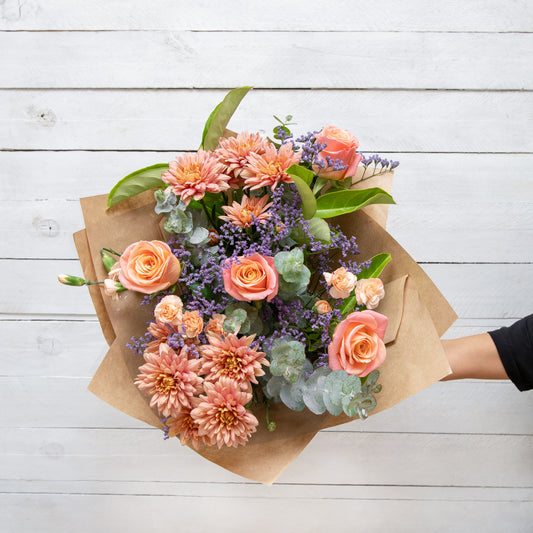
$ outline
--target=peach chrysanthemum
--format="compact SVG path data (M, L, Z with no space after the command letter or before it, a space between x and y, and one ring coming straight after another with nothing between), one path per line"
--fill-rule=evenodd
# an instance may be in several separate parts
M234 225L242 227L247 227L251 226L254 218L263 224L272 214L268 212L268 208L272 205L272 202L267 204L269 198L268 194L262 197L249 197L244 194L241 203L234 201L231 206L222 206L222 208L227 215L228 216L218 216L222 219L231 221Z
M220 163L224 165L224 172L232 178L229 183L231 187L238 188L241 184L240 175L242 171L248 163L248 155L253 154L260 155L264 154L269 143L257 133L253 134L246 132L241 132L235 137L221 138L219 146L215 151Z
M198 425L198 434L209 439L220 448L224 445L236 447L240 444L244 445L252 433L256 431L258 420L245 406L252 398L251 393L241 391L238 383L226 377L221 377L216 383L204 382L205 395L200 396L201 403L191 411L191 415Z
M198 430L199 428L197 422L191 417L191 409L186 408L173 416L167 419L165 431L166 435L170 438L175 437L179 437L181 444L185 445L190 442L195 449L198 449L200 443L211 445L214 443L207 437L198 435ZM195 408L200 402L199 398L193 398Z
M186 153L169 163L169 170L163 173L161 178L164 182L169 184L173 192L187 205L189 204L191 199L199 200L203 198L207 192L218 193L229 188L228 182L229 178L224 172L224 166L218 162L218 158L211 152L200 150L195 153Z
M144 356L146 363L139 368L140 373L135 383L139 389L144 390L151 396L150 407L156 406L162 416L176 415L182 408L192 408L191 398L202 391L202 378L197 375L201 364L200 359L188 359L185 354L178 354L166 344L160 344L158 354L146 350Z
M269 366L269 362L265 357L265 353L259 351L255 348L250 347L255 335L240 338L233 334L229 334L224 338L217 335L208 335L209 344L200 346L199 350L203 360L201 374L205 374L205 381L216 381L224 377L230 378L237 383L246 385L249 381L257 384L256 376L261 376L265 374L261 365Z
M158 354L160 345L167 342L168 335L176 331L167 324L163 324L155 322L151 322L148 327L148 331L155 339L149 342L148 342L146 346L145 353L149 352Z
M291 165L299 163L300 155L294 152L292 143L287 143L281 146L278 152L273 144L269 143L263 155L250 154L248 158L248 164L241 174L245 179L245 188L250 188L252 191L269 185L273 191L280 182L293 183L293 179L285 172Z

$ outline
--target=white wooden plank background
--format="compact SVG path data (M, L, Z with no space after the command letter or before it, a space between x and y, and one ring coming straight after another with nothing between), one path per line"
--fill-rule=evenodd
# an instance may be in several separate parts
M372 531L530 531L533 518L533 444L532 393L520 393L508 382L463 381L439 383L385 413L322 432L271 488L248 482L203 460L176 442L162 440L160 433L112 409L85 390L106 349L86 291L59 286L54 279L59 271L80 272L70 234L83 226L77 198L106 192L125 173L197 147L204 119L228 88L243 84L255 85L230 125L234 130L271 130L273 114L293 114L302 132L330 122L354 131L366 152L380 152L402 162L393 183L397 205L390 208L389 229L435 281L461 317L445 337L474 334L509 324L532 311L533 247L532 43L533 3L525 1L447 1L436 6L417 0L405 4L392 0L289 3L276 0L260 5L239 0L219 6L212 2L155 0L148 6L139 0L82 3L62 0L0 0L0 326L5 344L0 361L0 501L3 532L150 531L169 526L169 512L185 530L258 531L353 531L357 526Z

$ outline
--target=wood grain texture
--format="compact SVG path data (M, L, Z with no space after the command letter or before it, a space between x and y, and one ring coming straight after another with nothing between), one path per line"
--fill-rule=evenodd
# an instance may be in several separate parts
M249 85L259 88L441 89L514 90L533 89L533 33L400 33L370 32L300 33L295 41L294 32L124 32L34 32L0 32L0 49L11 51L0 56L0 71L9 72L9 76L0 78L0 88L196 88L200 87L227 88ZM279 54L280 48L284 51L282 60ZM420 73L413 77L413 69Z
M427 264L421 265L454 308L461 318L519 318L531 312L531 304L528 298L516 298L520 294L530 294L530 280L533 276L533 263L515 264L495 264ZM3 296L0 306L0 314L15 315L70 315L82 317L93 314L93 308L85 287L69 287L59 284L57 280L57 273L65 273L78 276L82 275L80 267L76 260L5 260L0 260L0 268L4 273L4 277L0 278L0 290Z
M530 32L533 13L532 5L525 0L509 2L503 6L498 0L452 0L439 4L438 8L431 8L422 0L415 0L405 4L389 0L378 0L370 3L359 0L340 0L327 6L318 0L308 0L304 10L300 4L273 0L262 5L259 17L256 4L241 0L232 1L231 9L219 8L208 0L186 0L178 2L171 0L152 0L149 10L143 0L130 0L126 3L99 0L90 4L78 1L60 0L4 0L0 6L0 29L19 30L164 30L289 31L416 31Z
M295 116L300 134L328 123L351 130L358 135L361 151L396 152L533 152L533 138L528 134L533 115L532 96L527 92L402 91L282 90L254 90L247 96L229 126L236 131L250 130L261 131L268 135L274 126L273 114ZM195 150L199 147L203 122L226 92L221 90L142 90L116 91L0 90L0 145L5 149L42 150L85 149L98 150Z

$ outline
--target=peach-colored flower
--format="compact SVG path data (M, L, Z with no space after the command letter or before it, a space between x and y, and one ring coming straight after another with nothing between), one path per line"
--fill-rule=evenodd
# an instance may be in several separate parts
M332 309L331 305L325 300L318 300L315 304L315 308L318 313L321 314L325 314L331 311Z
M329 294L334 298L347 298L356 285L357 278L354 274L350 272L344 267L340 267L332 273L324 272L324 277L329 288Z
M223 325L225 318L227 317L223 314L214 313L208 323L204 328L204 332L209 335L209 334L214 335L226 335L223 329Z
M241 174L245 179L245 188L249 188L252 190L267 186L274 190L280 182L293 183L292 178L285 172L292 164L298 164L300 160L300 154L294 152L292 143L287 143L281 146L278 152L273 144L269 143L263 155L251 153L248 158L248 164Z
M242 301L263 300L265 297L269 302L278 293L279 278L278 273L275 268L273 258L255 253L247 257L238 257L237 260L230 263L227 262L223 267L223 278L225 291L237 300Z
M371 310L376 308L379 304L380 300L384 298L385 294L383 283L380 278L370 278L366 279L361 279L356 282L355 293L357 304L366 306L366 308Z
M224 338L217 335L208 335L209 344L201 346L199 350L203 361L201 374L205 374L205 381L215 381L225 376L240 384L245 384L249 382L257 383L256 376L261 376L265 374L262 365L270 366L265 353L257 351L257 348L250 347L255 335L238 337L234 334L229 334Z
M257 155L263 155L269 143L257 133L253 134L246 132L241 132L236 137L222 138L221 137L219 147L215 150L215 154L218 158L224 169L224 173L232 177L229 182L231 187L236 188L240 187L243 181L240 177L242 171L248 163L248 156L253 153Z
M175 295L166 295L155 308L154 313L157 322L170 325L176 327L181 324L183 316L183 303L180 297Z
M111 279L107 278L104 281L104 293L108 296L112 298L114 300L118 299L118 289L121 287L119 283L117 286L117 282Z
M166 243L159 241L139 241L128 246L120 258L120 267L119 280L125 288L142 293L149 294L166 289L178 281L181 271L179 260L173 254L170 248Z
M198 374L201 363L199 359L188 359L185 354L178 354L166 344L160 344L158 354L146 350L144 356L146 363L139 368L140 373L135 383L139 389L144 390L151 396L150 407L156 406L162 416L176 415L182 408L192 408L191 398L202 391L202 379Z
M355 374L363 378L385 361L386 351L383 340L388 323L387 317L374 311L366 310L364 311L351 313L341 322L337 325L332 341L328 347L329 365L332 370L344 369L348 374Z
M169 163L169 170L163 173L161 178L164 182L169 184L173 192L187 205L189 204L191 199L199 200L203 198L207 192L218 193L229 188L228 179L230 178L224 173L224 169L213 152L209 152L202 150L195 153L185 153Z
M270 195L266 195L260 198L258 197L249 197L244 194L241 203L234 201L231 206L222 206L222 208L227 215L228 216L218 216L222 219L231 221L234 225L242 227L247 227L251 226L254 218L261 223L264 224L271 215L268 209L273 203L267 203Z
M192 409L184 408L166 421L166 435L170 438L179 436L180 441L183 446L190 442L195 449L198 449L200 443L208 445L214 444L210 439L205 436L200 436L198 433L198 423L192 418L191 413ZM190 400L194 409L201 401L195 397Z
M175 331L168 325L155 322L151 322L148 327L148 332L155 338L146 345L145 352L159 353L159 346L163 343L167 343L167 339L169 334Z
M112 267L108 273L108 278L115 281L118 280L120 272L120 263L118 260Z
M358 165L362 158L362 155L356 152L359 145L357 138L347 131L333 126L326 126L321 132L315 135L316 141L322 144L326 144L325 148L319 152L318 157L325 162L328 156L332 164L336 161L340 161L347 168L335 171L326 169L320 170L318 166L314 169L322 177L334 180L341 180L347 177L354 176Z
M208 438L220 448L224 445L236 447L245 444L249 438L256 430L258 423L256 417L244 407L252 399L252 394L240 390L239 384L226 377L221 377L216 383L205 382L204 387L207 396L200 396L201 402L196 408L191 411L191 415L199 427L198 434Z
M202 331L203 327L203 320L200 315L198 310L193 311L187 311L183 314L183 318L182 322L185 329L185 336L189 338L194 338L198 336Z

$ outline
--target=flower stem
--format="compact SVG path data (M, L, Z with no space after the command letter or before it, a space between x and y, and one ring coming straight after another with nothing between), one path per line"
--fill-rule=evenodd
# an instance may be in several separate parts
M217 226L213 220L210 213L208 208L207 207L203 198L199 200L200 205L201 204L204 211L208 220L214 229L218 229Z
M108 248L102 248L102 250L112 254L120 257L122 254L117 252L112 249Z

